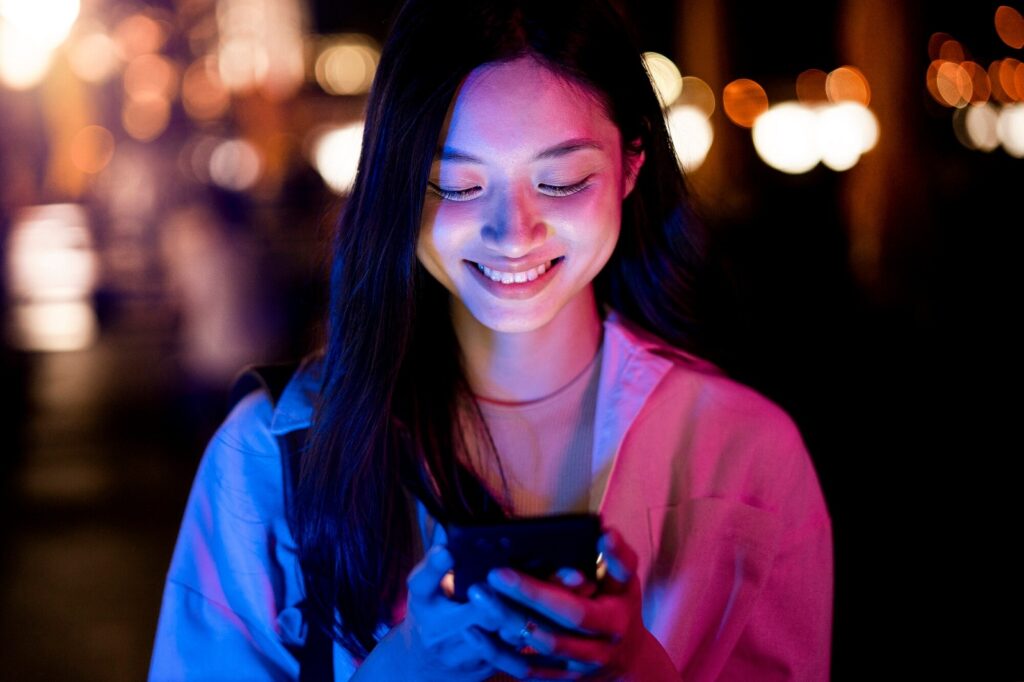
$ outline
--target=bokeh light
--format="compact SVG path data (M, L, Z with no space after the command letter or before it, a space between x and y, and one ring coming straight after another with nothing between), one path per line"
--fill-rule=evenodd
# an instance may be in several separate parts
M768 112L757 119L753 131L755 150L767 164L781 171L794 174L807 172L820 162L837 171L847 170L858 162L862 154L872 149L877 143L879 136L879 123L872 111L858 102L842 102L837 104L807 105L795 102L786 102L770 108Z
M24 90L35 86L43 79L50 65L51 50L33 40L31 36L17 31L5 23L0 23L0 81L9 88L16 90Z
M817 117L809 108L794 102L785 102L774 106L757 118L753 128L753 140L756 151L767 164L776 169L791 174L797 174L809 171L820 161L821 156L816 144L815 131Z
M991 87L989 78L985 69L975 62L971 61L965 61L960 65L970 79L971 87L971 92L969 100L971 104L980 104L988 101L991 95Z
M64 352L80 350L91 346L99 336L99 325L95 311L86 300L69 301L50 301L14 304L11 308L12 328L9 342L14 347L24 351L45 352Z
M930 64L926 77L926 83L929 92L936 101L946 107L964 107L971 101L973 90L973 84L971 76L961 64L944 60L935 60Z
M679 163L685 171L692 172L702 165L713 142L713 129L703 110L689 104L675 104L668 112L666 122Z
M873 148L877 143L879 132L877 120L872 112L861 104L853 102L845 102L835 105L822 107L817 111L816 140L823 164L837 171L847 170L855 165L863 153Z
M928 44L928 51L929 59L933 61L937 60L941 58L941 48L946 41L953 40L952 36L943 32L936 32L930 36Z
M167 100L173 100L177 93L178 87L178 67L167 58L157 54L150 53L141 55L133 59L126 67L123 80L126 94L133 98L142 98L151 94Z
M380 56L380 49L370 37L360 34L343 34L327 41L320 49L314 68L314 76L317 82L324 91L333 95L354 95L368 92L377 68Z
M716 102L714 94L710 86L697 76L686 76L681 81L681 91L674 104L691 107L701 112L705 118L710 118L716 107Z
M72 163L81 171L90 174L97 174L105 168L113 157L115 150L115 141L111 132L102 126L96 125L83 127L72 139L70 150Z
M1018 77L1022 64L1019 60L1012 58L1006 58L1001 61L998 71L998 79L1003 91L1010 101L1019 101L1024 100L1024 93L1019 86Z
M828 95L826 89L828 74L819 69L807 69L799 74L796 81L796 91L798 101L807 104L828 102Z
M219 72L221 80L228 89L238 92L244 92L256 86L265 77L269 70L270 60L266 48L255 40L241 39L224 42L219 49Z
M726 85L723 91L723 110L728 118L739 126L751 128L758 117L768 110L769 104L767 96L763 88L753 80L747 79L737 79Z
M962 44L953 39L948 39L940 46L938 58L941 59L958 63L964 61L966 57Z
M954 131L959 141L969 148L987 152L993 151L1000 145L996 129L999 116L998 109L990 104L984 103L979 105L974 105L955 111L953 119Z
M19 90L30 89L41 81L49 68L53 52L67 37L80 11L79 0L0 0L0 82L12 89Z
M1004 106L1000 111L996 129L997 136L1005 151L1016 158L1024 158L1024 104L1020 103Z
M867 79L859 69L851 66L842 66L829 73L826 80L825 89L828 100L834 103L848 101L860 103L864 106L868 106L870 102L870 89Z
M91 83L102 83L111 77L117 70L120 64L117 54L116 46L112 38L103 30L102 26L94 26L80 32L73 38L68 47L69 65L73 72L82 80Z
M1019 11L1014 8L1004 5L997 8L994 19L996 31L1001 39L1009 46L1015 49L1021 49L1024 45L1024 18Z
M122 124L126 132L132 137L140 141L150 141L158 137L167 127L170 117L170 103L166 98L155 92L144 92L136 97L126 97L122 111Z
M120 21L113 31L113 39L118 55L123 61L127 62L143 54L155 53L161 49L167 37L167 33L163 24L153 17L141 13L131 15Z
M15 218L7 243L7 278L12 299L18 302L60 301L81 298L90 294L98 279L98 263L83 207L72 204L54 204L24 208Z
M78 16L80 9L80 0L0 0L0 18L13 32L28 36L42 47L52 49L61 44L68 35Z
M304 82L306 65L303 38L305 3L276 0L218 0L216 17L218 36L217 52L221 79L226 88L233 92L248 92L255 89L270 101L281 101L294 95Z
M259 179L262 171L262 161L258 150L249 142L243 139L231 139L219 142L212 150L209 160L209 177L212 182L222 187L235 191L244 191L254 186Z
M657 52L648 51L643 54L644 63L663 107L668 107L676 101L683 88L682 77L679 69L671 59Z
M1014 101L1004 89L1000 77L1000 73L1002 60L995 60L989 64L987 72L991 89L991 97L997 101L1006 104Z
M182 102L187 114L195 119L203 121L216 119L226 114L231 102L229 93L221 81L216 58L211 55L207 55L193 62L186 70L183 76L181 88Z
M364 123L360 123L329 129L316 133L312 136L311 155L313 165L331 190L338 194L347 194L351 189L356 176L361 148Z

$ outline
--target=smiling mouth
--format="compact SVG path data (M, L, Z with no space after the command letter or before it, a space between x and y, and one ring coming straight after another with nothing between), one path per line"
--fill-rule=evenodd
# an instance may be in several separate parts
M492 269L479 263L468 261L487 277L495 282L505 284L518 284L536 280L549 271L564 259L563 255L552 260L525 271L517 272L509 272Z

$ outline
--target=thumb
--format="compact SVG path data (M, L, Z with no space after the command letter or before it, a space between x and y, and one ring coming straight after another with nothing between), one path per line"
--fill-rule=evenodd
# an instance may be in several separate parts
M454 560L444 544L434 544L424 558L410 574L407 583L410 595L424 598L432 596L439 591L441 581L447 572L453 568Z

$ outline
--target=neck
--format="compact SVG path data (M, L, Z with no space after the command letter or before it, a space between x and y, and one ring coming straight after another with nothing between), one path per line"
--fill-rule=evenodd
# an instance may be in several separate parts
M528 332L510 333L497 332L479 323L465 307L455 299L452 308L454 329L463 354L468 381L473 392L480 397L503 402L523 402L540 399L555 392L580 374L595 356L601 341L602 323L591 288L577 296L550 321L542 327Z

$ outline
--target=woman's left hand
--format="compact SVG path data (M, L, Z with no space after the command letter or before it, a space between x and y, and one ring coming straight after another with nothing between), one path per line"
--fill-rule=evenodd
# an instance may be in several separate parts
M646 629L642 621L641 589L637 575L638 556L617 531L609 529L601 537L598 548L603 556L607 570L592 596L509 569L496 569L488 575L488 584L504 597L560 626L558 630L526 622L523 631L530 630L529 645L541 653L567 659L571 669L586 673L587 679L678 679L678 675L660 644Z

